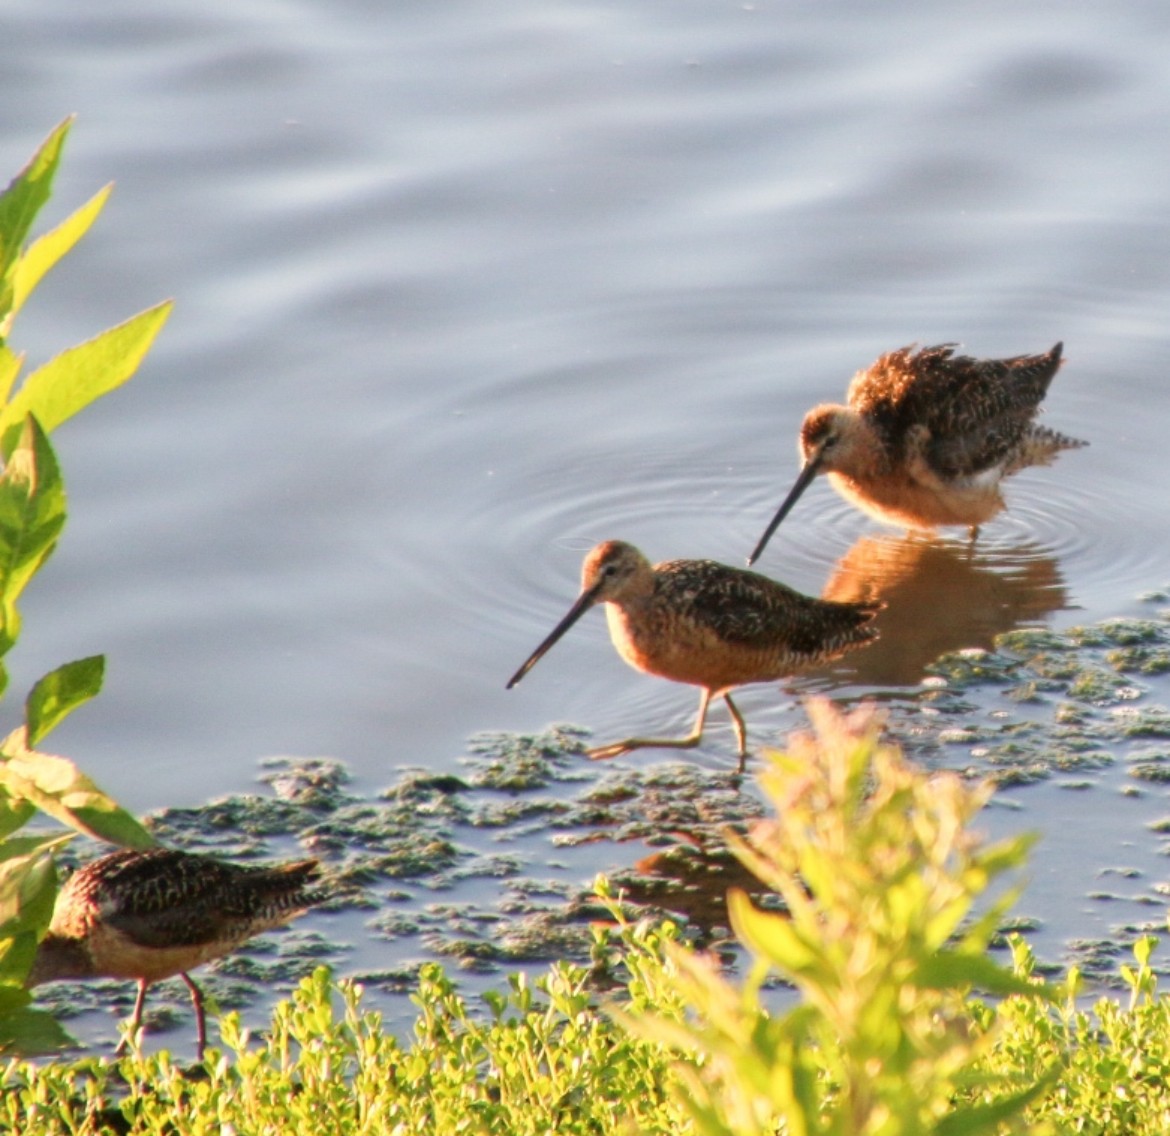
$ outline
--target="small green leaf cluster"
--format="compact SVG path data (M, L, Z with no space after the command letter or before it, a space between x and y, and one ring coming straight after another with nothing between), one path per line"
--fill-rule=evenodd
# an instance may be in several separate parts
M0 1131L32 1136L66 1133L315 1133L419 1136L470 1133L506 1136L599 1136L622 1133L668 1136L687 1131L686 1119L669 1090L668 1056L659 1045L630 1036L591 1005L586 968L559 964L533 985L516 976L508 992L491 997L489 1014L473 1013L437 964L425 966L415 998L419 1011L410 1042L401 1042L384 1029L379 1014L361 1010L360 989L347 981L335 987L324 967L302 982L292 998L275 1008L271 1031L256 1045L230 1013L221 1022L224 1050L210 1053L200 1078L188 1077L166 1054L44 1067L13 1061L0 1075ZM644 935L640 965L658 966L653 935Z
M13 321L41 279L84 234L110 195L108 186L54 229L26 245L35 217L48 198L70 122L59 125L0 196L0 502L0 657L15 647L22 626L16 601L55 548L66 519L65 490L47 432L132 376L170 311L170 303L156 306L82 344L65 351L19 380L24 360L8 344ZM100 691L105 659L95 656L68 663L38 681L25 702L25 722L0 741L0 1048L41 1049L69 1040L48 1015L30 1010L23 981L51 915L57 886L52 852L70 836L14 836L39 811L75 830L130 847L147 847L154 841L136 820L113 802L68 759L35 748L66 715ZM7 670L0 661L0 696L8 684Z
M715 1063L700 1054L685 1061L620 1022L648 1013L679 1028L689 1019L674 963L663 954L671 933L640 925L622 927L626 980L608 1015L596 1012L590 993L592 977L584 968L559 965L533 984L516 975L507 993L489 996L489 1014L473 1012L438 965L425 967L414 999L419 1012L407 1042L386 1031L379 1014L362 1010L362 988L349 982L333 983L322 967L275 1009L270 1030L259 1041L242 1030L236 1013L221 1019L223 1044L195 1074L175 1064L169 1053L40 1065L14 1060L0 1070L0 1133L24 1136L70 1136L317 1132L348 1136L437 1136L448 1133L619 1136L690 1136L710 1129L685 1101L692 1079L716 1076ZM1136 968L1122 967L1133 994L1129 1007L1104 998L1090 1011L1077 1010L1080 977L1069 974L1056 1007L1043 998L1015 995L995 1004L969 999L965 1031L980 1057L967 1070L936 1129L945 1132L1024 1131L1035 1136L1080 1133L1114 1136L1163 1136L1170 1128L1170 1001L1159 997L1147 957L1152 940L1142 940ZM1021 1114L1003 1115L1002 1085L1044 1083ZM792 1062L770 1066L756 1061L751 1074L756 1091L794 1076ZM1018 938L1014 943L1017 979L1027 982L1033 960ZM778 1134L819 1130L786 1116L770 1130ZM740 1008L732 1001L718 1012L724 1020ZM817 1080L828 1081L830 1069L816 1068Z
M1024 1120L1027 1132L1061 1132L1125 1136L1163 1136L1170 1131L1170 999L1158 995L1156 975L1149 963L1156 940L1147 936L1134 944L1135 966L1123 965L1119 972L1131 992L1128 1006L1109 996L1098 1000L1091 1010L1079 1008L1083 995L1081 976L1074 967L1062 983L1060 1004L1055 1010L1028 998L1011 997L996 1005L971 1004L972 1020L992 1042L977 1065L965 1096L973 1102L985 1096L984 1085L998 1080L1026 1078L1038 1067L1059 1067L1060 1073L1046 1093L1025 1109ZM1031 975L1035 961L1027 945L1017 938L1011 941L1017 975Z

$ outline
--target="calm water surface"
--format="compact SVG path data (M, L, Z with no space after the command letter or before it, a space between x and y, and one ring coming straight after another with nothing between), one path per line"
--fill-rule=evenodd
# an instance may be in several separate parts
M603 738L687 728L694 692L629 672L611 651L600 615L588 619L513 693L502 684L573 599L582 552L603 538L630 539L654 559L701 555L741 563L796 471L795 432L807 407L842 395L853 371L902 343L956 341L980 356L1040 351L1063 338L1068 361L1051 390L1045 422L1093 445L1012 481L1009 514L986 529L973 556L958 541L921 542L882 530L817 484L772 543L760 567L806 592L849 588L859 573L887 581L896 622L881 645L818 685L857 693L914 687L933 658L1022 623L1066 624L1139 611L1138 593L1170 581L1166 314L1170 307L1170 11L1162 2L1046 3L863 3L383 4L360 2L109 3L83 11L67 0L14 0L0 19L0 174L13 173L57 120L78 113L49 219L57 220L111 178L118 190L97 228L22 313L13 341L36 361L168 295L178 308L138 379L57 435L73 506L66 538L24 605L26 638L12 662L14 693L66 658L107 653L107 691L53 739L135 811L252 788L259 758L278 753L339 756L372 793L405 764L456 771L471 733L576 721ZM1078 930L1092 878L1141 832L1129 802L1043 787L1018 795L1026 824L1046 831L1028 907ZM790 697L760 686L742 701L755 740L774 740L802 717ZM720 712L696 761L718 768L734 760Z

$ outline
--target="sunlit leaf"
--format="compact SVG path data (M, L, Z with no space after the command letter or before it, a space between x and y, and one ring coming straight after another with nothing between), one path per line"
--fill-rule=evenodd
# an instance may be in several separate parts
M140 849L152 848L157 842L139 822L104 793L67 758L28 749L26 727L19 727L0 743L0 769L0 784L11 796L27 799L43 812L67 825L97 838L121 846Z
M44 276L77 242L88 230L104 206L113 188L112 184L108 184L60 224L31 243L18 260L12 277L13 293L11 315L15 315Z
M727 895L728 911L733 929L742 942L756 955L792 974L801 973L818 961L817 957L795 932L789 919L778 914L756 910L744 891L732 888Z
M72 122L71 116L55 128L27 164L0 195L0 337L7 334L8 315L13 301L12 271L35 217L48 199L64 141Z
M52 853L54 849L71 838L71 834L64 836L14 838L0 844L0 912L0 938L8 938L25 930L32 931L38 939L51 918L56 891L56 871Z
M0 339L0 404L6 402L13 385L23 363L24 358L23 354L16 354Z
M993 876L1007 870L1022 866L1026 861L1029 852L1039 838L1039 832L1026 832L982 848L978 857L978 864L984 871Z
M104 674L104 656L94 655L65 664L41 678L34 686L26 701L26 720L29 746L34 746L73 710L100 692Z
M58 891L55 859L52 852L74 838L72 833L60 836L14 838L0 844L0 984L24 984L35 959L38 947L50 924Z
M44 433L34 419L30 417L25 420L18 444L11 453L0 478L0 653L7 651L19 636L19 619L15 601L29 580L52 550L65 520L65 495L55 457Z
M73 840L76 834L53 832L13 837L0 841L0 866L12 859L32 857L41 853L54 851Z
M50 431L96 399L125 382L133 375L171 311L174 302L167 301L140 313L84 343L64 351L27 376L17 393L0 412L0 448L6 455L14 444L26 415L33 413L45 431Z
M1133 946L1133 953L1136 960L1143 967L1147 966L1154 948L1158 942L1157 938L1151 935L1145 935L1138 939Z

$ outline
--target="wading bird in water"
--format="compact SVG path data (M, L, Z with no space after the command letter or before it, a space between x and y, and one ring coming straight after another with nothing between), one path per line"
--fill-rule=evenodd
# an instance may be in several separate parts
M798 441L803 465L796 481L749 558L749 565L757 560L777 527L818 473L825 473L842 496L880 520L922 530L941 525L966 525L973 531L1004 508L1000 481L1026 467L1050 463L1060 451L1088 444L1034 423L1039 407L1063 359L1061 342L1045 354L989 360L954 355L954 343L925 348L906 347L884 355L852 379L845 405L822 404L804 417Z
M511 678L506 687L513 688L588 608L604 602L612 641L623 660L640 671L701 687L699 711L692 733L681 740L635 737L588 751L591 758L609 758L642 747L692 748L700 742L710 699L721 696L729 708L736 733L741 772L746 760L746 726L729 693L741 684L778 680L874 640L878 633L868 625L881 603L839 603L810 598L760 574L706 560L675 560L652 565L633 545L609 540L590 550L583 564L581 593L564 618Z
M187 972L238 947L257 934L283 924L324 898L324 893L307 890L318 878L317 861L308 860L271 867L240 866L207 856L160 848L143 851L119 850L79 867L59 891L48 931L39 945L26 985L30 988L47 981L101 977L137 980L138 991L130 1027L131 1036L140 1028L146 990L151 984L179 974L188 987L196 1015L198 1060L202 1060L207 1037L202 993Z

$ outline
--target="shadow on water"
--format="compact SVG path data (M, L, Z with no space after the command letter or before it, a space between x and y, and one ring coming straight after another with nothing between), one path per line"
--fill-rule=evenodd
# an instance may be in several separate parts
M884 600L888 607L879 615L881 638L867 649L845 657L834 668L834 675L863 685L913 685L920 682L927 666L946 653L972 647L990 649L996 636L1070 607L1064 581L1052 551L1029 541L1007 548L962 541L942 541L922 534L862 536L838 563L823 592L823 598L838 601Z

